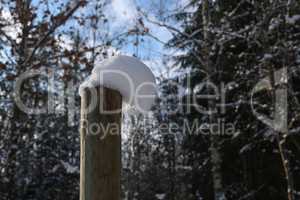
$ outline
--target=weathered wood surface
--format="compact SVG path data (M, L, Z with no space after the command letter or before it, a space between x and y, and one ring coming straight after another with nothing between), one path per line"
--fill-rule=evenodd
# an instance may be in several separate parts
M80 200L119 200L121 187L120 181L121 167L121 111L114 114L106 114L100 113L100 105L103 105L104 110L114 110L121 109L122 105L122 98L119 92L109 89L101 87L97 87L96 90L97 99L95 109L88 112L87 107L91 101L92 94L86 89L83 93L81 99L81 125L80 129L81 139L81 158L80 181ZM95 134L94 131L101 126L100 134ZM104 130L109 131L109 133L104 138Z

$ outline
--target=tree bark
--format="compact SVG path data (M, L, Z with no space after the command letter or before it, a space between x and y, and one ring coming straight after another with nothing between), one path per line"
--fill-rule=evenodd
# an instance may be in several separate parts
M96 93L97 97L92 96L88 89L85 89L82 96L81 103L81 126L80 130L81 138L81 158L80 181L80 200L119 200L121 191L120 177L121 171L121 112L110 114L103 113L100 109L101 107L106 111L111 111L120 110L122 106L122 98L119 92L102 87L96 87ZM96 101L96 107L91 110L87 109L89 104L92 100L93 97Z
M219 133L215 134L212 130L210 137L210 156L211 170L213 183L214 199L217 200L222 200L226 199L224 189L222 183L222 177L221 168L222 160L221 155L218 148L219 142ZM211 63L209 52L210 52L211 35L209 30L210 22L209 0L204 0L202 4L202 12L203 28L203 32L204 42L205 42L203 51L205 62L205 66L209 77L207 78L208 82L212 82L211 77L216 71L215 67ZM209 112L210 110L209 117L209 121L210 125L216 124L217 120L217 113L216 99L209 99L208 102Z
M290 167L290 161L288 153L287 154L288 150L286 146L286 138L287 140L289 133L288 128L287 126L286 130L278 131L279 130L274 130L279 151L283 169L284 171L285 176L287 185L287 192L288 200L294 200L294 186L292 173ZM282 94L276 92L276 87L277 89L276 82L274 73L275 73L275 71L274 66L270 63L268 63L269 68L270 82L271 86L270 90L272 97L272 105L274 105L279 108L279 111L283 116L285 111L287 113L287 110L283 110L288 108L286 104L286 108L282 105L276 103L281 103L280 99L277 99L278 97L283 98ZM286 77L288 72L283 70L283 73L276 79L283 80L285 76ZM287 83L280 83L282 84L281 89L287 92L288 90ZM289 68L285 67L283 67L287 70ZM287 118L287 114L286 115Z

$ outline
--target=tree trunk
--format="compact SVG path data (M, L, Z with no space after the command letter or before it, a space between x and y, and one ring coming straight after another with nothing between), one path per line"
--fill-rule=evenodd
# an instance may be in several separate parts
M277 130L274 130L279 151L285 176L287 185L287 192L288 200L294 200L294 187L293 178L290 167L290 161L288 153L287 154L288 150L285 145L286 145L286 140L289 134L288 129L288 127L287 127L281 131ZM279 119L281 120L275 123L278 124L282 123L282 121L286 121L287 124L287 99L283 100L279 98L287 98L287 94L284 95L283 92L277 91L276 90L276 83L286 79L288 73L287 69L289 68L283 66L282 70L282 74L277 75L277 80L275 80L275 71L274 67L271 63L267 63L269 67L270 82L271 86L272 104L270 105L274 105L276 106L275 111L277 108L281 116L285 116L286 119ZM282 83L281 90L286 92L288 91L287 84L287 83ZM275 119L277 120L280 118L276 119L276 116Z
M210 137L210 154L211 170L213 183L214 199L217 200L221 200L225 199L225 194L222 183L222 178L221 167L222 159L218 148L219 140L220 136L212 131ZM209 76L207 80L212 83L211 77L215 72L215 67L212 65L209 54L210 50L211 35L209 29L210 23L209 4L209 0L204 0L202 6L203 33L205 45L204 48L204 55L206 67L206 70ZM216 111L216 99L209 99L208 104L210 113L209 114L209 122L211 126L217 122L217 116L214 112Z
M121 165L121 111L113 114L105 114L100 111L101 106L106 111L119 110L122 106L122 98L120 94L113 90L101 87L96 87L97 97L92 96L88 89L85 89L82 96L81 103L81 126L80 130L81 138L81 158L80 181L80 200L120 200L121 185L120 183ZM88 105L92 100L92 98L96 100L96 107L91 110L88 109Z

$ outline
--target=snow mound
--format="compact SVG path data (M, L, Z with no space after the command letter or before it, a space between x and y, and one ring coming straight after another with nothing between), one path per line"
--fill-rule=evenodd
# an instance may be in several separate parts
M290 16L286 16L286 22L289 24L294 24L298 21L300 20L300 15L296 15L289 17Z
M127 56L119 55L103 61L97 64L92 71L92 74L80 85L79 92L81 96L84 88L90 88L101 85L105 87L110 88L116 90L120 92L123 98L123 100L131 106L133 106L139 111L143 113L149 111L153 105L157 94L157 90L155 82L155 78L151 70L143 63L136 58Z
M77 166L73 166L70 164L66 162L62 161L61 162L67 173L71 174L78 173L79 173L79 170Z

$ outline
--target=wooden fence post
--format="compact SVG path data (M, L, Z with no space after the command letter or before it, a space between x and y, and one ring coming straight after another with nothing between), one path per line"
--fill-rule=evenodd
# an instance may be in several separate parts
M81 125L80 129L81 141L81 158L80 181L80 200L120 200L121 186L120 182L121 166L121 112L112 114L105 114L100 111L101 104L105 110L120 110L122 106L122 96L117 91L99 86L93 89L98 92L96 92L97 97L92 96L88 88L85 88L81 96ZM89 112L87 107L93 97L96 101L96 107Z

